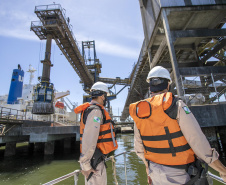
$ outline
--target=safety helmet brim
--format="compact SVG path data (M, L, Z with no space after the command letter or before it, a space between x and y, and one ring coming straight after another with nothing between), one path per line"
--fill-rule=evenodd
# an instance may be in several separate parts
M169 71L166 69L160 66L155 66L157 67L152 68L148 74L147 79L146 78L147 83L150 83L150 79L153 78L163 78L168 79L170 84L172 83L172 82Z
M98 82L94 83L90 90L91 92L96 91L101 91L107 93L107 96L111 95L109 94L109 90L108 87L105 83L101 82Z

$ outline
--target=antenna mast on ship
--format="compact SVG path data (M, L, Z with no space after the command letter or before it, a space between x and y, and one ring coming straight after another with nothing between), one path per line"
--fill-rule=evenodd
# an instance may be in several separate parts
M34 74L32 74L36 71L38 71L31 66L33 65L29 65L29 69L30 70L26 71L30 73L29 85L33 84L32 83L33 77L34 79Z

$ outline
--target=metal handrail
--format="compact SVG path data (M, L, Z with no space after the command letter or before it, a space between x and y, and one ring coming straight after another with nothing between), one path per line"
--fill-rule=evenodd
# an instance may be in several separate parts
M226 182L223 181L223 179L216 175L215 175L208 171L207 175L209 176L213 179L219 181L217 182L221 182L221 183L226 185Z
M4 120L10 121L8 120L12 120L16 121L14 120L20 121L20 122L24 120L35 121L39 121L41 120L35 119L34 120L33 115L32 113L32 117L31 119L27 119L27 108L23 110L13 109L15 108L4 107L0 106L0 119L6 121ZM16 114L13 114L12 111L16 111ZM50 121L42 121L44 122L48 122ZM51 123L52 121L50 120ZM20 113L22 114L19 114Z
M0 106L1 111L0 112L0 118L10 120L8 119L13 119L9 117L12 116L14 116L13 120L24 120L24 117L26 120L26 112L25 112L21 110L10 108L6 107L2 107ZM16 114L12 114L12 111L16 111ZM20 111L22 114L19 114ZM10 111L6 111L7 109ZM4 110L5 108L6 110Z
M74 176L74 185L78 185L77 184L79 173L82 171L80 170L75 170L75 171L60 177L44 184L42 185L53 185L60 182L73 176ZM125 175L126 179L125 177L126 185L127 185L127 181L126 164L126 154L131 153L136 151L134 150L130 150L132 151L125 151L123 152L113 156L114 158L119 156L122 155L124 156ZM215 175L208 171L207 174L210 177L215 180L216 180L221 183L226 185L226 181L225 183L222 178L216 175ZM109 157L105 159L105 163L106 162L112 159L112 157Z
M42 185L53 185L60 182L73 176L74 176L74 184L77 185L78 177L78 176L81 171L82 170L75 170L75 171L60 177L44 184ZM127 153L136 152L133 150L129 151L125 151L119 154L113 156L116 157L117 157L121 155L124 155L124 160L126 163L126 155ZM111 158L111 157L107 158L106 157L105 162L106 162L112 159ZM126 166L125 168L125 175L126 173ZM126 179L126 183L127 185L127 181Z
M71 177L74 176L74 181L75 183L73 184L77 185L78 177L78 176L81 171L79 170L75 170L75 171L60 177L44 184L42 185L52 185L58 183Z
M60 4L52 4L48 5L40 5L35 7L35 11L40 11L53 10L58 9L62 10L62 8Z

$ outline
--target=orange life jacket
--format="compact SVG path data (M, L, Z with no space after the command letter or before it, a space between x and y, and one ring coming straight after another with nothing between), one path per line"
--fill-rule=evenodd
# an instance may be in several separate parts
M170 118L165 112L171 105L174 97L171 92L166 92L155 96L132 104L130 104L129 111L131 116L136 124L141 136L143 142L144 148L144 154L146 159L159 164L168 165L172 165L176 166L179 165L183 165L194 162L195 159L193 150L190 147L182 133L178 123L176 119Z
M97 148L99 148L103 154L108 154L118 148L117 142L115 138L115 133L113 123L114 123L111 119L110 115L109 114L102 105L98 104L95 104L85 103L75 108L74 111L76 114L81 113L80 128L80 153L82 153L82 138L85 127L84 118L84 114L85 110L91 106L95 106L100 108L102 112L103 116L103 124L100 125L99 137L98 138L97 144Z

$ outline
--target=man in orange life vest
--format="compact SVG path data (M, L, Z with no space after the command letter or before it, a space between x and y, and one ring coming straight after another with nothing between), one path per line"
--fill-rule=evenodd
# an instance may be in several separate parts
M195 118L185 103L177 98L170 92L168 92L171 81L169 71L162 67L157 66L150 71L147 77L151 93L150 98L131 104L129 110L130 114L134 121L134 145L136 153L143 161L146 167L146 171L148 176L148 181L152 180L153 185L190 184L195 184L192 181L207 183L206 178L200 180L198 173L192 174L195 168L197 169L201 169L201 165L193 166L199 160L195 160L195 155L200 159L219 172L224 181L226 181L226 168L218 159L218 154L215 149L211 148L207 140ZM194 178L190 179L190 175L193 175Z
M104 108L107 99L107 95L109 92L108 88L106 84L102 82L97 82L91 87L91 91L92 101L89 103L85 103L75 108L74 110L76 114L81 113L80 130L80 158L79 160L82 171L82 173L85 177L85 185L106 185L107 183L106 166L105 168L104 157L112 151L116 150L118 146L115 137L113 122L110 117L108 112Z

